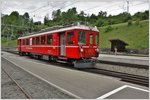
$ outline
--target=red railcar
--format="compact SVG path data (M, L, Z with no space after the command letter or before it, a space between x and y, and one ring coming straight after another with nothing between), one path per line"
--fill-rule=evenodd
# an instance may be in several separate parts
M67 27L63 27L58 29L48 31L48 28L46 32L39 32L38 34L34 34L27 36L25 36L18 38L18 50L20 55L29 55L33 57L37 56L39 58L44 58L50 60L63 60L74 63L76 68L77 67L81 66L84 67L88 67L92 66L90 62L94 60L90 59L93 57L98 57L99 53L99 32L95 26L94 28L89 26L83 25L77 24L79 25ZM87 65L82 65L85 64ZM78 62L78 66L77 64Z

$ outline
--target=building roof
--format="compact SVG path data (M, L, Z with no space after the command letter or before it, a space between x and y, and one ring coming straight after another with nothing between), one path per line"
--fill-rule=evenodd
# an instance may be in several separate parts
M118 39L111 39L108 41L112 42L116 42L123 43L125 45L130 45L122 40Z

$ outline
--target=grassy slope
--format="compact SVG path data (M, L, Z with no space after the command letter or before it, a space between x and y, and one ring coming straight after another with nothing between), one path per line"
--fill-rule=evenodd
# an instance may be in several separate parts
M7 38L0 38L3 40L1 42L3 47L4 46L7 47L5 46L13 47L17 47L17 40L8 40L8 41L7 43Z
M129 44L130 45L126 47L129 48L148 48L149 46L149 21L147 20L145 21L141 21L138 26L134 23L130 26L127 25L127 23L120 24L116 25L112 25L112 30L108 32L105 32L105 31L107 27L105 26L106 27L101 27L100 30L100 47L103 48L110 48L111 43L110 45L109 39L113 39L117 38L122 40Z

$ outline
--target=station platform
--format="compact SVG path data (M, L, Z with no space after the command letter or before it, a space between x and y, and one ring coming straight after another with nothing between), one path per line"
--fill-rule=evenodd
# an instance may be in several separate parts
M117 62L122 63L134 64L143 65L149 66L149 57L145 57L133 56L117 55L104 54L100 54L98 58L98 60L103 61Z

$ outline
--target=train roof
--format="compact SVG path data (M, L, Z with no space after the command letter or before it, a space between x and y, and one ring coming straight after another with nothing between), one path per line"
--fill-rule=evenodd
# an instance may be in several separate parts
M99 32L96 26L94 27L89 26L85 25L77 24L79 25L65 27L63 26L56 26L58 27L54 26L56 27L52 27L44 29L43 29L39 32L37 34L33 34L26 36L20 37L17 39L22 39L34 36L42 35L46 34L50 33L48 34L52 33L61 32L69 30L79 29L86 30L90 30Z

